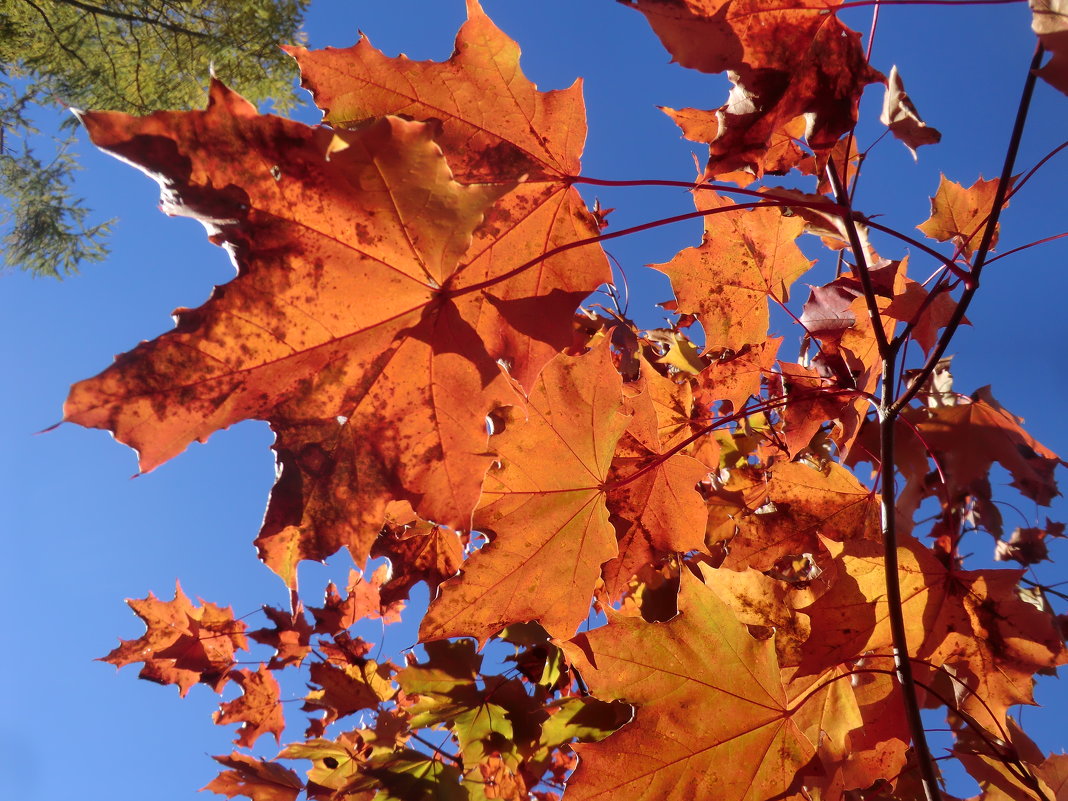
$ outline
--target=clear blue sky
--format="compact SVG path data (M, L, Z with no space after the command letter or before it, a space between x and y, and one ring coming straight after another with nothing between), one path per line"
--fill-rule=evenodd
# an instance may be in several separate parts
M109 260L61 283L13 274L0 277L0 339L7 390L0 397L0 480L5 538L2 596L8 656L1 661L0 755L6 796L31 801L77 796L84 801L186 801L217 772L208 754L229 753L234 727L215 727L209 718L219 699L202 686L181 702L175 690L136 680L136 666L117 671L92 660L143 631L122 600L154 593L169 598L177 577L187 592L250 614L264 603L286 605L282 584L256 561L252 544L274 474L266 424L244 423L212 437L151 474L134 479L135 455L103 433L66 425L48 434L33 435L59 420L68 385L102 370L115 355L170 328L172 308L198 305L234 272L224 252L208 243L199 224L158 212L158 187L139 172L82 144L79 189L100 218L117 217ZM884 7L872 62L886 73L896 62L922 115L945 134L942 145L921 149L919 163L889 137L875 150L861 183L858 208L906 230L926 219L939 172L967 185L980 175L996 178L1033 42L1026 4L972 8ZM583 172L593 177L692 179L691 147L655 106L713 108L725 101L727 82L672 66L642 16L607 0L485 0L486 11L524 47L523 70L542 88L560 88L584 76L590 128ZM1068 390L1068 320L1064 300L1068 246L1063 241L993 265L953 349L956 388L967 393L987 383L1006 407L1026 418L1029 430L1057 453L1068 454L1068 430L1062 417ZM386 53L444 60L463 15L463 0L316 0L306 22L311 46L350 46L361 28ZM665 280L642 265L669 260L676 250L699 242L699 223L610 243L630 278L634 316L645 326L660 323L652 304L670 297ZM1062 187L1067 155L1060 156L1016 199L1003 218L1002 250L1064 230L1066 206ZM684 191L644 190L597 191L619 227L693 209ZM1068 99L1040 84L1019 164L1025 169L1067 136ZM1037 692L1050 711L1024 710L1023 722L1047 750L1064 750L1063 717L1068 695L1046 679ZM1007 528L1068 517L1060 499L1051 511L1026 505L1005 512ZM877 135L881 90L872 87L862 104L861 144ZM306 567L301 583L309 589L349 569L340 556L333 568ZM395 627L384 635L386 653L413 644L412 628ZM1037 571L1047 583L1067 572L1063 563ZM861 8L848 19L865 33L870 12ZM785 359L799 333L783 325ZM991 544L975 536L974 551L986 555ZM364 636L382 642L382 632L371 626ZM295 699L304 688L291 683L286 696Z

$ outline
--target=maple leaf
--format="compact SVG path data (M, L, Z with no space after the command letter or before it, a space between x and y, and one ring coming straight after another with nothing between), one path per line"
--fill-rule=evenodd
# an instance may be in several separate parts
M214 760L231 769L222 772L202 789L211 791L231 798L237 795L243 795L255 801L295 801L300 792L304 789L304 784L294 772L274 762L261 760L234 751L230 756L213 756Z
M388 500L406 497L423 518L466 529L490 455L482 422L487 412L516 400L497 362L528 385L547 360L571 341L571 316L580 299L610 277L604 257L567 252L531 265L547 251L596 236L597 226L562 172L576 172L585 128L579 91L543 95L513 69L514 80L501 90L523 97L539 124L516 112L494 126L498 159L534 139L558 155L555 173L535 183L530 169L505 175L494 162L494 184L483 183L469 160L482 154L452 122L420 123L391 118L361 125L358 130L316 129L255 113L252 107L216 82L207 112L161 113L139 120L116 114L89 113L83 119L96 143L156 176L167 189L166 211L203 219L236 256L240 275L198 310L179 312L179 329L133 351L99 377L74 386L64 419L107 429L139 450L142 470L149 470L196 440L243 418L267 419L276 431L282 474L258 543L266 562L292 586L300 559L321 559L347 544L358 563L364 560ZM466 36L481 39L458 64L423 65L428 86L439 88L444 74L477 76L503 68L505 41L473 2ZM309 61L309 70L345 69L345 61L367 57L368 47ZM440 147L454 155L460 179L480 182L466 186L456 181ZM410 97L404 108L379 109L413 114ZM375 298L368 304L351 304L355 296Z
M979 246L982 230L993 210L993 204L999 180L984 180L981 176L967 189L942 175L936 195L931 198L931 216L917 228L929 237L938 241L952 241L964 256L970 258ZM990 248L995 249L998 240L999 224L990 242ZM1007 200L1002 207L1009 205Z
M774 372L775 358L783 339L779 337L768 337L765 341L743 346L737 353L726 352L716 359L699 376L700 387L698 393L702 401L708 405L722 401L729 404L729 412L739 412L750 398L759 395L764 377L769 376Z
M913 324L911 336L923 348L925 353L930 353L936 343L939 329L945 328L956 308L957 303L949 292L940 287L929 292L919 283L906 278L904 292L896 294L883 311L885 315L900 321ZM970 321L963 317L960 324L971 325Z
M804 117L799 117L772 132L765 151L760 158L760 173L782 175L805 161L805 153L797 143L804 135L806 126ZM711 145L720 135L721 110L706 110L687 108L677 110L667 107L660 107L681 129L685 138L692 141ZM744 188L758 178L749 162L721 152L713 159L702 177L713 178L718 181L732 181ZM726 165L736 163L739 169L727 170Z
M603 568L609 595L614 601L622 594L624 584L635 574L627 567L650 561L649 554L703 550L707 510L703 499L696 489L697 484L708 476L709 467L683 453L664 454L686 438L688 431L678 425L677 406L671 399L679 385L658 374L647 361L643 360L641 378L632 388L638 392L626 398L625 410L631 413L630 423L617 448L611 469L611 481L606 503L618 533L620 544L618 556Z
M782 556L818 551L822 537L842 541L856 538L878 540L880 531L878 499L873 492L861 484L848 470L832 462L821 470L802 462L779 462L763 473L746 476L748 487L739 482L727 485L729 490L741 490L746 496L746 507L738 510L735 531L730 541L730 553L724 565L732 569L755 568L762 571L771 569Z
M1042 45L1052 56L1044 66L1037 70L1037 74L1063 93L1068 94L1068 2L1064 0L1029 0L1029 5L1033 13L1032 22L1032 29L1037 35Z
M804 303L800 320L801 324L808 333L818 337L840 334L856 325L857 318L852 309L853 302L860 294L853 288L833 282L823 287L811 287L809 299Z
M798 364L779 361L778 365L780 374L781 397L785 402L782 414L783 422L782 437L788 451L792 454L799 454L809 447L826 421L836 421L836 438L842 451L848 453L855 436L859 433L863 416L858 410L860 403L866 403L865 399L856 399L853 393L840 391L834 381L812 368L806 368Z
M320 639L317 644L317 648L328 662L337 665L362 665L374 647L373 643L368 642L359 637L352 637L345 631L331 633L332 640Z
M994 733L1004 726L1007 707L1020 703L1032 703L1032 676L1036 671L1068 662L1068 655L1054 627L1052 616L1021 600L1014 589L1022 571L1000 570L966 571L946 568L933 554L910 536L898 548L899 576L910 655L931 664L948 666L959 673L966 689L954 686L961 708ZM812 635L801 668L816 672L872 652L885 651L892 646L881 545L856 539L839 547L839 578L828 591L803 611L811 617Z
M385 624L399 622L403 601L394 601L388 604L383 603L380 589L387 579L390 569L388 565L380 565L369 578L356 570L350 570L346 596L342 598L333 582L328 582L323 607L310 607L309 610L316 622L315 631L325 633L335 634L346 631L358 622L365 619L382 619Z
M928 126L922 121L910 97L904 89L904 85L895 64L887 80L887 86L880 121L889 128L892 134L908 147L915 161L917 158L916 149L923 145L939 143L942 134L936 129Z
M409 666L398 674L397 681L413 703L408 708L413 729L443 724L455 733L465 767L480 765L495 754L512 754L524 738L523 729L539 723L545 716L538 703L528 695L519 681L498 676L478 676L482 658L475 654L473 641L464 640L456 642L439 641L425 644L427 662Z
M806 140L817 151L828 150L856 124L858 102L865 85L885 79L867 64L858 34L839 21L833 10L841 3L831 0L800 8L787 0L622 0L643 13L673 59L684 66L709 73L728 72L734 87L726 104L717 111L719 126L710 142L709 176L744 169L758 178L766 172L765 158L774 140L800 116L807 115ZM769 166L781 172L781 162Z
M392 576L379 589L381 605L385 607L408 598L409 591L419 581L425 581L432 598L441 583L456 574L463 560L463 544L458 533L443 527L417 520L413 520L403 525L387 525L373 545L371 551L371 557L387 557L392 567Z
M310 650L310 639L313 629L302 612L295 614L264 605L263 612L274 625L274 629L266 628L250 631L249 636L257 642L275 647L276 652L267 665L269 670L276 670L291 665L300 665Z
M224 609L205 601L201 607L195 607L176 581L175 598L171 601L158 600L151 592L145 599L128 599L127 603L146 625L146 633L136 640L124 641L101 660L120 667L133 662L144 662L138 677L162 684L177 684L183 698L195 683L205 683L218 693L231 677L235 649L248 650L245 634L245 623L234 620L231 608Z
M616 539L603 498L616 443L630 420L622 413L621 381L606 343L581 357L558 356L542 373L526 401L527 421L514 414L493 441L503 466L488 473L482 499L475 516L474 529L493 533L493 539L464 563L460 575L442 584L420 627L421 640L470 635L482 642L511 623L538 620L553 636L570 636L586 616L602 564L616 555Z
M482 472L489 463L481 421L487 409L509 398L507 385L463 318L464 295L449 300L459 261L486 209L502 188L464 187L453 180L429 125L389 118L353 133L315 129L277 118L258 116L252 106L216 82L207 112L160 112L143 119L104 113L87 114L84 121L97 145L164 177L170 212L199 217L220 228L214 239L231 247L242 267L239 275L196 311L180 310L177 330L139 346L99 376L75 385L65 408L66 420L113 430L116 437L138 449L143 470L149 470L215 430L251 416L284 421L344 415L375 450L363 458L392 464L413 486L443 480L435 464L447 466L445 485L430 493L451 508L432 509L440 520L466 524L470 515L459 507L475 503ZM349 297L366 294L370 285L382 292L373 304L351 304ZM410 391L414 375L435 375L434 388ZM372 495L371 516L380 525L382 500ZM468 501L457 501L463 473L470 483ZM251 153L275 170L247 166ZM382 423L391 414L412 426Z
M285 721L280 699L280 686L268 667L261 663L255 672L245 669L232 671L230 677L242 688L242 695L237 699L221 704L219 710L212 715L217 726L242 721L235 744L250 749L261 735L267 733L273 734L278 742L285 727Z
M902 415L914 428L926 448L933 452L947 483L947 492L950 498L959 498L978 480L985 479L995 460L1014 477L1011 486L1040 505L1048 505L1059 493L1054 475L1057 466L1064 463L1054 453L1031 437L1022 427L1022 420L1004 408L995 400L988 386L974 392L971 401L951 406L907 409Z
M323 662L312 664L309 673L311 681L321 689L313 689L306 697L302 709L309 712L321 710L325 713L316 728L323 728L338 719L364 709L376 709L380 703L393 697L397 693L389 676L397 669L389 663L379 664L372 660L363 660L358 664L350 664L338 666Z
M579 81L566 90L540 92L523 74L519 65L520 47L489 20L476 0L467 0L468 19L457 34L453 57L442 63L385 57L364 38L352 48L309 51L302 48L286 48L301 66L303 85L311 91L328 124L342 128L360 127L369 119L388 114L435 122L441 129L438 139L458 180L465 184L506 183L513 188L489 211L468 252L465 273L491 278L501 272L501 260L515 267L556 248L597 235L600 226L568 179L578 175L587 126ZM603 251L584 248L558 253L485 293L475 326L492 356L509 364L509 373L529 389L542 366L569 344L571 316L582 299L611 276Z
M670 277L680 311L694 313L705 329L705 352L727 349L738 352L746 345L756 345L767 339L769 322L768 301L786 303L790 285L813 265L794 244L804 227L803 221L795 217L786 217L777 209L761 209L714 214L705 217L705 230L702 245L681 250L670 262L651 266ZM694 191L695 206L702 211L729 209L734 203L711 190Z
M713 797L727 801L754 801L777 796L791 785L796 772L815 755L822 715L812 696L792 705L771 642L754 639L718 595L711 569L701 568L709 586L683 570L678 615L667 623L653 624L608 610L609 625L580 635L561 646L597 697L635 704L635 719L602 742L575 746L581 761L567 788L571 799L631 798L641 801ZM715 710L713 714L693 715L694 709ZM834 734L838 737L847 724L843 720ZM739 764L738 753L748 754L745 764Z
M842 275L823 287L814 288L801 316L801 322L821 346L810 362L826 373L834 375L843 389L855 388L873 394L878 384L881 359L863 283L854 268L850 274ZM868 248L869 278L874 290L874 304L880 311L880 323L887 340L893 336L895 324L884 311L895 297L905 290L907 280L904 275L908 260L890 261L881 259Z

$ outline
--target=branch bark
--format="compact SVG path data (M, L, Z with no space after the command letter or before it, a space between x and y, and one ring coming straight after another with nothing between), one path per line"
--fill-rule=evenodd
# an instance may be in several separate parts
M880 349L883 365L879 410L881 479L880 488L888 610L894 646L895 663L927 801L941 801L937 774L924 731L908 651L908 644L903 615L897 555L895 429L896 420L934 371L945 352L978 288L981 271L986 261L1009 186L1043 52L1042 46L1038 45L1029 68L990 215L987 221L968 283L938 343L912 384L895 401L896 367L899 341Z

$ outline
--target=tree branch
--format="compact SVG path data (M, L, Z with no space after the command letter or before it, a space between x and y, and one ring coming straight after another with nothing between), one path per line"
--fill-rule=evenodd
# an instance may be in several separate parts
M897 552L896 501L895 423L902 410L919 391L933 372L964 317L967 308L979 285L979 276L991 246L1010 181L1043 52L1042 46L1038 44L1030 66L993 203L971 273L972 281L966 288L937 345L911 386L895 402L896 351L882 351L883 367L879 411L880 438L881 506L888 608L894 647L895 662L927 801L937 801L941 798L936 770L924 732L909 657L907 636L903 616Z
M887 412L894 419L915 396L933 373L965 315L967 309L978 288L981 271L984 267L1009 187L1037 78L1037 73L1045 52L1044 47L1039 43L1029 66L1002 171L995 193L991 213L987 221L971 272L972 282L965 289L936 346L915 378L912 385L893 403Z
M829 157L826 168L827 176L837 203L845 209L842 219L856 263L856 271L862 285L864 297L877 346L884 360L893 360L896 356L896 349L892 348L883 329L874 286L871 279L870 271L852 212L849 195L842 183L832 160Z

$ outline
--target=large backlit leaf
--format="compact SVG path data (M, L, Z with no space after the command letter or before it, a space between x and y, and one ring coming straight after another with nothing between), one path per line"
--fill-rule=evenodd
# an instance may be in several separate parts
M364 39L352 48L309 51L299 47L289 49L301 66L303 81L333 127L360 127L369 119L389 113L434 122L442 127L439 139L457 179L464 183L519 184L488 213L467 256L466 274L498 275L502 262L516 266L559 246L598 234L596 222L567 178L579 174L579 160L587 131L580 82L565 90L541 92L521 73L519 46L492 23L475 0L467 0L468 19L457 34L453 56L443 63L386 57ZM546 259L504 285L488 289L480 302L477 328L491 355L508 363L511 373L528 389L545 362L569 344L571 314L584 296L610 277L606 258L598 245L567 251Z
M641 619L609 612L609 625L583 634L562 646L597 697L635 704L635 719L600 743L577 745L581 764L567 786L570 799L628 799L636 801L677 801L712 798L724 801L763 801L787 790L798 771L815 755L823 713L813 696L792 704L771 641L754 639L712 587L683 570L678 615L666 623L650 624ZM833 736L839 737L852 725L849 720L839 720Z
M420 628L421 639L468 635L483 641L511 623L537 620L554 636L571 636L587 614L601 565L616 554L616 538L605 507L605 487L616 442L629 422L622 410L621 382L606 345L579 357L560 356L544 370L527 399L527 421L515 415L492 443L500 454L501 466L489 473L474 524L477 530L492 532L493 540L466 561L459 576L443 583Z

